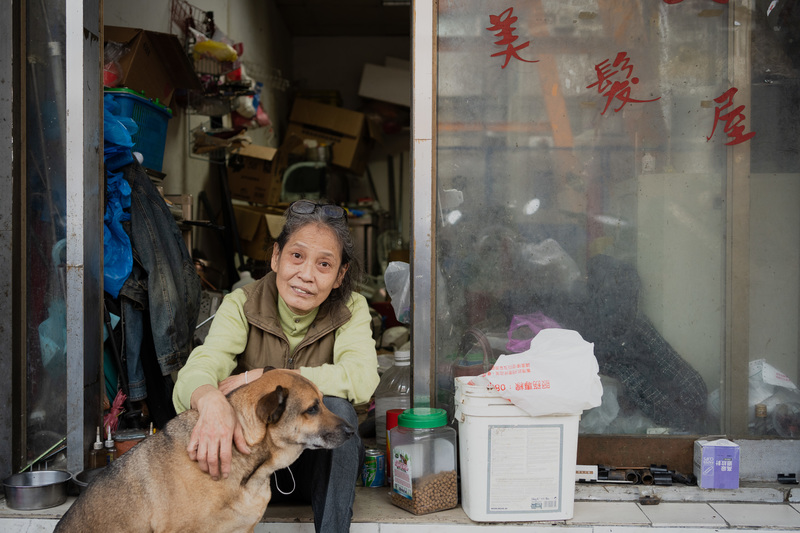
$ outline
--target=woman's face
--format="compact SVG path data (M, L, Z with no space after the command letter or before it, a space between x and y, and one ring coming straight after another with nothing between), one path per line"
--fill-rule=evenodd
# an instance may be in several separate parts
M272 269L277 273L277 286L278 292L293 312L301 315L306 314L321 305L327 298L332 290L339 287L348 266L342 267L341 256L341 247L332 230L323 225L309 224L294 232L281 251L275 243L271 263Z

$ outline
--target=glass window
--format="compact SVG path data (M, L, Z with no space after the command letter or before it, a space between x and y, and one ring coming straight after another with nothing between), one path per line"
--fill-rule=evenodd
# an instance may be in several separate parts
M57 450L67 433L66 410L66 354L67 332L66 301L66 232L65 109L64 2L27 2L25 109L25 164L24 197L23 270L25 274L24 363L27 379L23 391L23 413L24 423L22 468Z
M525 343L542 327L572 328L593 344L604 386L603 404L582 416L582 434L706 433L800 435L800 394L794 384L798 382L798 324L800 316L800 177L796 117L800 107L798 84L800 11L788 2L754 1L743 6L719 0L565 0L501 1L449 0L437 4L435 186L436 195L435 402L448 407L453 398L452 376L482 373L498 354L524 350Z

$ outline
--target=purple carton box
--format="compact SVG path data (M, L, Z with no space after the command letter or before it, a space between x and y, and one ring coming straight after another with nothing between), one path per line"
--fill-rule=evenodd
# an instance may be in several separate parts
M740 450L738 444L726 439L718 439L716 440L697 440L694 444L694 473L697 479L698 486L704 489L739 489L739 457Z

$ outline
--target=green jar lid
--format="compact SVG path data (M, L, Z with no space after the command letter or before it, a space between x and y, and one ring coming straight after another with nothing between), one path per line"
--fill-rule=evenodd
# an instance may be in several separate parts
M444 426L447 422L447 414L445 410L436 408L418 407L420 408L411 408L404 411L398 418L398 425L403 427L416 429L419 428L432 428Z

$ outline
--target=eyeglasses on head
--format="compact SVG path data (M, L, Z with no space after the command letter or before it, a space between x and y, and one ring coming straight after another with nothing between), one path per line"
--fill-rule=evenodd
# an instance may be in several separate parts
M297 200L290 205L290 211L295 214L306 215L311 214L319 210L326 216L332 219L344 218L346 217L346 213L345 209L334 204L321 204L306 200Z

